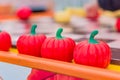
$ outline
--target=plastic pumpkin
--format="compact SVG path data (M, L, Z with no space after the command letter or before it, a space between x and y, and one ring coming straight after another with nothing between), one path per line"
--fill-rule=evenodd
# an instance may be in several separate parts
M56 34L56 37L51 37L46 39L43 44L41 49L41 53L42 57L54 59L59 60L66 61L70 61L72 60L74 45L75 47L75 42L70 38L66 38L61 36L61 34L63 30L62 28L59 28ZM82 79L69 76L58 74L51 72L41 70L33 69L32 70L28 77L27 76L27 80L82 80Z
M94 39L94 37L97 33L98 35L98 31L96 30L92 32L90 36L89 40L86 40L81 42L77 44L74 50L74 55L73 53L74 57L73 55L74 61L76 63L86 65L98 67L105 68L109 65L111 57L111 52L110 48L106 43L102 41L98 41Z
M32 69L30 74L28 75L27 80L46 80L46 79L51 77L55 75L56 75L56 73L45 71L44 70Z
M0 50L4 51L8 51L10 48L12 44L11 39L11 38L10 34L4 31L0 31Z
M82 79L74 77L61 74L57 74L55 73L49 72L42 70L32 69L32 70L27 79L28 80L85 80L83 79Z
M41 56L41 51L40 51L42 44L46 38L47 37L43 34L36 34L35 30L37 26L38 25L33 25L31 29L31 33L29 34L24 34L19 37L17 41L17 48L19 52L20 53L34 56Z
M62 28L59 28L56 34L56 37L51 37L46 39L43 44L41 48L41 56L45 58L56 59L54 60L68 61L68 62L72 61L73 57L73 52L75 45L74 39L73 41L71 38L63 37L62 38L61 34L63 30Z

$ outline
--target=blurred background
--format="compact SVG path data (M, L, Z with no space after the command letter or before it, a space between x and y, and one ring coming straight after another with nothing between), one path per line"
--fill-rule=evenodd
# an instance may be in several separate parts
M58 10L62 10L67 7L83 7L84 4L91 2L95 2L95 0L73 0L75 1L71 0L61 0L63 1L55 0L19 0L21 1L17 0L3 0L5 1L1 0L0 1L0 10L1 14L3 11L5 13L6 11L6 13L14 11L19 7L24 6L30 6L39 7L43 6L48 7L50 5L52 5L52 7L55 11Z

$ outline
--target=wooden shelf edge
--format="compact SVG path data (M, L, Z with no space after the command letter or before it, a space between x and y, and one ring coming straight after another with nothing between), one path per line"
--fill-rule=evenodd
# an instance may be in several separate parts
M60 61L49 59L42 58L31 56L21 54L17 54L3 51L0 51L0 61L4 62L18 65L27 67L32 68L40 69L49 71L53 72L67 75L76 77L81 78L93 80L96 78L98 80L120 80L120 73L118 72L113 71L105 69L99 68L88 66L81 65L77 64L71 63Z

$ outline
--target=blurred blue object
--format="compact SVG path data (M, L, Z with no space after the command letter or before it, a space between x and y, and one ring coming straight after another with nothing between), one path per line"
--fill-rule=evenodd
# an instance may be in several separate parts
M120 1L119 3L120 0L98 0L99 6L104 9L107 10L116 11L114 10L119 10L120 8Z
M3 79L4 80L26 80L27 77L31 70L31 68L24 67L11 64L0 62L0 75Z
M59 0L54 0L55 5L54 9L55 7L55 11L58 10L62 10L66 8L67 7L82 7L87 3L96 1L94 0L61 0L63 1Z
M33 13L34 12L43 12L47 11L47 7L43 6L30 6L30 7Z

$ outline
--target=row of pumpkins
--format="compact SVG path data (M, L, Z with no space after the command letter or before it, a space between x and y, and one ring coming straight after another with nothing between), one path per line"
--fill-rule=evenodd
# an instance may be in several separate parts
M80 64L92 66L98 67L105 68L109 65L111 57L111 52L110 48L106 43L102 41L98 41L94 39L95 35L99 34L98 33L98 30L94 30L91 34L89 40L85 40L80 42L77 44L75 42L72 38L67 37L63 37L61 34L63 30L63 28L59 28L56 33L56 36L54 37L48 37L48 38L43 34L36 34L35 28L36 30L37 26L38 25L34 25L36 24L32 25L30 34L24 34L19 37L17 41L17 48L19 52L19 53L29 55L38 57L42 57L52 59L63 61L70 62L72 62L73 59L75 63ZM8 51L11 46L11 38L9 34L10 33L4 32L6 31L1 31L0 34L0 50L7 51Z

